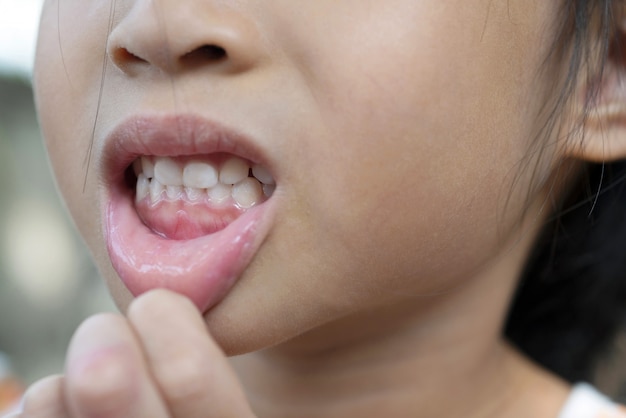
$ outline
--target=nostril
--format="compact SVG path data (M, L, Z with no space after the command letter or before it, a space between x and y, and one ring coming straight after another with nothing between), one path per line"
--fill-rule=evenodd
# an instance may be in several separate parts
M119 64L129 64L138 63L142 64L147 62L146 60L134 54L125 48L118 48L113 51L112 56L113 61Z
M225 58L227 54L225 50L221 47L213 45L204 45L195 52L205 57L205 58L213 60L219 60Z
M199 64L222 61L227 58L227 53L225 49L216 45L204 45L198 48L197 48L181 57L181 61L187 64Z

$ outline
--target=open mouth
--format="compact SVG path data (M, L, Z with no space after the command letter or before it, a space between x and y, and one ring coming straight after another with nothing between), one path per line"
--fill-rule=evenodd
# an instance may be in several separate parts
M105 185L104 234L112 265L130 292L136 296L155 288L166 288L187 296L204 312L220 301L231 289L250 263L270 230L277 184L267 165L259 163L261 153L250 140L201 118L192 116L134 118L122 124L107 139L104 151Z
M189 240L220 231L246 211L266 201L273 193L276 187L274 179L266 168L239 157L226 154L216 154L209 156L163 157L143 156L133 162L133 178L135 185L135 203L138 215L147 227L166 238L178 240Z

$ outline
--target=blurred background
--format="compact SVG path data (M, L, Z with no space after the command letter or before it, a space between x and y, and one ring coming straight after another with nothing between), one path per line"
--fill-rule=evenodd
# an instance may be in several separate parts
M37 26L42 0L0 0L0 356L7 362L18 379L26 384L46 375L61 372L65 349L74 330L83 319L95 311L115 310L83 244L75 232L57 195L53 179L49 170L36 119L30 82Z

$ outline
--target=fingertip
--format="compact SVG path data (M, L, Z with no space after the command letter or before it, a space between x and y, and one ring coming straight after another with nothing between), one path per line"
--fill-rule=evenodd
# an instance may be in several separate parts
M101 313L95 314L84 320L77 328L70 342L70 348L78 340L83 340L86 334L91 335L98 330L117 326L126 320L120 315L115 313L107 312L105 313Z
M127 312L127 316L130 321L134 323L138 323L168 321L175 314L178 316L182 315L186 317L201 317L200 312L190 299L184 296L166 289L155 289L138 296L129 306Z
M125 410L126 405L132 404L139 391L137 360L125 348L121 347L108 347L85 355L78 359L74 360L68 368L68 402L74 411L114 411Z
M80 416L88 415L95 411L99 413L116 413L131 408L140 392L143 361L140 352L135 346L134 335L126 320L120 315L107 313L93 316L82 323L71 341L66 362L66 390L64 396L69 409Z
M45 417L47 418L66 417L67 413L63 397L63 388L65 381L63 376L59 375L54 375L39 380L28 388L22 399L19 411L8 417L30 417L34 418Z

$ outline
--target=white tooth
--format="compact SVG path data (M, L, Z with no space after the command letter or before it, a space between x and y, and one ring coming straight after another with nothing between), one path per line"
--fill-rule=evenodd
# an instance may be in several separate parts
M159 182L167 186L183 186L183 173L181 167L173 159L166 157L160 157L156 159L154 167L154 176Z
M266 197L271 197L273 194L276 188L276 185L272 184L263 184L263 192Z
M250 168L247 162L240 158L234 157L226 161L222 166L220 172L219 179L221 183L228 184L232 185L238 183L248 177L249 172Z
M151 158L149 157L142 157L141 160L141 165L143 174L149 179L152 179L154 176L154 164Z
M212 203L219 204L223 202L228 199L231 195L232 187L221 183L218 183L217 185L207 191L209 198Z
M252 172L255 178L256 178L262 183L268 185L274 185L275 181L272 176L266 168L262 166L257 164L252 167Z
M171 200L176 200L181 198L183 191L183 187L181 186L166 186L166 193L167 197Z
M149 190L152 203L157 203L161 196L161 195L165 189L165 188L158 180L154 179L150 181L150 190Z
M239 206L245 209L252 208L255 204L260 203L263 197L263 192L261 184L255 178L249 177L233 186L232 197Z
M133 163L132 167L135 175L138 176L143 172L141 159L136 159Z
M201 162L191 162L186 165L183 172L183 182L186 187L201 189L207 189L215 186L218 182L218 174L216 169L212 165Z
M136 188L136 201L138 202L142 200L147 197L150 192L150 182L144 174L141 172L138 176Z
M189 187L185 187L185 189L184 189L188 199L191 201L197 201L202 199L202 198L207 195L201 189Z

